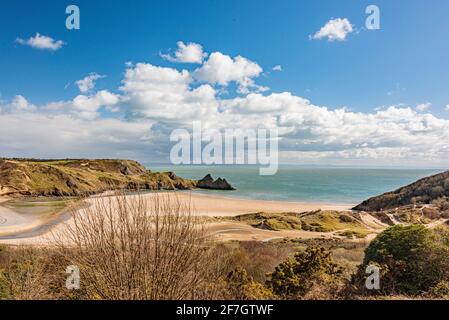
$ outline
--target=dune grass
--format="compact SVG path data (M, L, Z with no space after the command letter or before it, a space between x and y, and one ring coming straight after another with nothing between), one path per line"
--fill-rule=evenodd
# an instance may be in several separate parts
M266 213L262 212L251 214L240 215L232 218L226 218L236 221L248 224L256 228L265 229L276 231L285 230L300 230L316 232L336 232L337 235L349 238L364 238L371 232L362 222L350 213L346 212L330 211L323 211L320 210L316 211L301 213Z

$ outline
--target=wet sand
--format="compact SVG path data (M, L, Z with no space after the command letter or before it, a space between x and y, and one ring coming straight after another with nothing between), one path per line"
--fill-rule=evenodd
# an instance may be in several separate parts
M11 199L4 197L0 197L0 235L21 232L31 229L40 225L41 221L33 215L24 215L20 214L9 208L3 205L7 202L11 200Z

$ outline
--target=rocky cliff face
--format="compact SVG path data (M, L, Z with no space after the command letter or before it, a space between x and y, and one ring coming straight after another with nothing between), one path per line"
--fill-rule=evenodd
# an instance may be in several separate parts
M210 174L208 174L202 179L197 182L197 187L200 188L204 189L223 190L235 190L227 181L226 179L219 178L215 180L214 180Z

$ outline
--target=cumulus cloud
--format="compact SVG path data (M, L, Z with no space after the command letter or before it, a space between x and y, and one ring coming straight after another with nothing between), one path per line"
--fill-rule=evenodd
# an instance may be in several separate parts
M96 84L96 80L101 79L106 77L104 75L100 75L96 73L91 73L82 79L75 82L75 83L78 87L81 93L86 93L90 92L94 89Z
M330 109L288 92L265 93L251 92L244 96L222 97L214 85L225 86L232 82L239 84L245 77L254 80L260 73L259 68L253 66L247 69L238 58L233 59L222 54L214 54L225 61L224 66L241 70L237 75L220 70L223 65L215 62L213 53L206 62L212 69L203 69L203 75L199 72L203 67L191 72L186 70L156 66L148 63L140 63L129 65L125 72L118 94L105 90L90 94L77 96L73 100L49 103L37 106L29 102L21 95L8 102L0 103L0 143L2 154L18 156L71 157L128 157L138 159L168 161L170 146L169 136L173 129L184 128L191 129L192 120L200 120L205 131L222 131L228 129L253 129L262 127L278 129L281 160L285 162L302 163L362 164L397 165L446 166L449 159L449 121L407 106L390 106L370 112L354 112L344 108ZM100 108L121 107L116 114L103 114ZM254 63L245 59L244 65ZM198 83L199 75L203 82Z
M175 69L160 67L144 63L139 63L134 67L127 69L120 89L124 92L124 101L127 104L132 115L141 116L167 121L172 121L178 119L189 120L204 116L212 109L217 108L216 93L214 89L209 85L205 84L195 88L191 87L193 80L189 72L185 70L179 71Z
M79 117L87 119L93 119L99 116L98 111L101 107L106 106L111 107L116 105L120 100L118 95L109 92L105 90L102 90L91 96L80 95L75 98L71 104L73 105L73 111L75 111Z
M143 117L155 121L166 128L190 127L192 120L201 120L204 127L215 130L256 128L261 126L278 129L281 136L280 146L284 152L299 152L299 154L321 154L318 158L361 161L366 163L368 158L375 163L393 163L389 159L412 159L428 164L432 161L436 162L449 157L449 126L449 120L440 119L430 114L422 114L409 107L392 106L377 110L373 113L362 113L352 112L344 108L332 110L328 108L314 105L308 100L288 92L268 94L250 93L246 96L223 100L209 84L195 87L191 74L185 70L180 71L172 68L163 68L148 64L139 64L126 72L122 88L127 106L138 118Z
M37 110L37 106L30 103L29 103L27 99L21 95L16 95L10 102L6 101L0 100L0 112L18 113L25 112L34 112Z
M449 111L449 105L446 105L445 110L448 111Z
M316 40L320 40L326 38L330 41L345 41L348 34L354 31L353 26L347 18L338 18L336 19L332 19L327 22L322 28L310 38Z
M39 34L41 33L36 33L36 35L26 40L21 38L16 38L16 42L22 45L26 45L37 49L55 51L60 49L65 44L64 42L60 40L56 40L50 37Z
M36 111L47 114L56 115L69 115L74 118L77 118L91 120L95 119L99 117L101 108L107 108L111 111L115 112L119 110L118 105L121 100L120 95L112 93L106 90L101 90L92 95L78 95L73 100L65 101L55 101L39 106L32 105L33 109L31 110L22 109L21 111L27 112ZM12 103L10 107L5 110L8 112L17 113L17 108L12 107Z
M429 110L431 108L432 104L430 102L426 102L426 103L419 104L416 106L416 110L420 112L425 112Z
M201 64L206 56L207 58L207 53L203 52L202 46L196 43L190 43L186 44L181 41L177 42L178 48L174 56L167 54L161 54L161 57L171 62L186 63L194 63Z
M17 95L13 100L10 105L10 108L12 112L32 112L37 110L35 109L37 109L35 105L29 103L23 96L19 95Z
M236 82L239 86L239 91L242 93L248 93L250 88L254 88L259 91L265 91L269 89L265 87L257 86L254 81L263 71L262 67L252 61L241 56L238 56L234 58L219 52L213 52L203 66L194 71L194 76L196 79L214 84L218 84L222 86L226 86L231 82Z
M281 65L277 65L273 67L272 70L275 71L282 71L282 66Z

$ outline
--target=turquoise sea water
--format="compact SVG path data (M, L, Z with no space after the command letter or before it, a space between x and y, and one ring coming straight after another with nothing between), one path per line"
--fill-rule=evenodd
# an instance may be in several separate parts
M185 178L200 179L210 172L214 178L224 177L238 190L234 191L199 191L203 193L216 194L228 197L268 200L276 200L352 204L356 204L368 198L393 190L427 176L444 171L433 169L429 170L421 169L417 170L341 168L309 168L290 166L281 166L277 174L272 176L260 176L258 168L249 166L147 166L154 171L174 171L178 175Z

